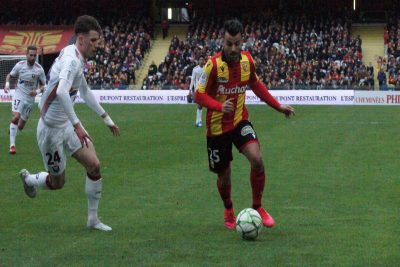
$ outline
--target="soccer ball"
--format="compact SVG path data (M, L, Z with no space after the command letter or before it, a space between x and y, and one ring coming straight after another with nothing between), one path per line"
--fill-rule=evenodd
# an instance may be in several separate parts
M237 232L243 239L248 240L255 240L258 236L262 228L262 221L261 217L257 211L251 208L246 208L239 213L236 220L236 230Z

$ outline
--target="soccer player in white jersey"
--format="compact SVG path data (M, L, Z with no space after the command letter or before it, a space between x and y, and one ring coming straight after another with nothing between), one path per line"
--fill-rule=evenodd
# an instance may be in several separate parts
M93 56L100 42L101 29L97 20L90 16L84 15L77 18L74 28L76 39L75 43L64 48L54 62L49 72L49 81L40 101L41 115L37 129L37 142L42 155L46 171L33 174L24 169L19 172L26 194L33 199L38 188L54 190L62 188L65 182L66 154L73 157L86 168L86 179L85 190L88 200L88 213L87 228L105 231L112 231L111 227L100 222L97 212L102 189L102 179L100 171L100 164L91 139L74 111L73 104L79 90L80 96L90 108L102 117L114 136L118 136L120 132L118 127L96 100L86 81L83 73L86 59Z
M6 77L6 81L4 90L7 94L10 89L10 77L18 78L15 93L12 100L12 110L13 116L9 127L10 141L10 147L9 154L16 154L16 147L15 145L17 133L17 129L22 130L25 126L33 106L36 95L42 92L46 81L45 73L41 65L36 62L37 50L36 46L28 46L27 49L26 60L19 61L13 68L10 73Z
M195 88L196 88L201 76L203 72L203 67L205 63L205 58L201 55L198 59L198 65L193 69L192 73L190 86L189 88L191 96L193 96L194 98ZM195 123L196 127L201 127L202 125L202 107L201 105L197 105L196 117L196 121Z

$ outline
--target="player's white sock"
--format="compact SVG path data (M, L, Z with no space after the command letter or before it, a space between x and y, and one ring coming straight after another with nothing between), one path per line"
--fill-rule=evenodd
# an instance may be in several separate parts
M15 146L15 139L16 141L17 132L18 128L16 124L12 123L10 123L10 147L13 146Z
M197 109L196 118L196 123L202 122L202 109Z
M102 183L102 179L95 181L92 180L87 177L86 178L86 182L85 191L88 198L88 216L87 227L90 229L94 229L102 231L112 231L112 228L110 226L106 225L99 220L97 216L97 212L99 203L101 197Z
M88 200L88 222L89 222L93 223L98 221L97 213L99 202L101 197L102 185L102 179L95 181L92 180L87 177L86 176L86 181L85 190Z
M50 173L44 172L39 172L41 173L34 174L30 174L25 180L26 184L30 186L35 186L33 187L39 188L48 189L48 188L46 184L46 179L49 174Z

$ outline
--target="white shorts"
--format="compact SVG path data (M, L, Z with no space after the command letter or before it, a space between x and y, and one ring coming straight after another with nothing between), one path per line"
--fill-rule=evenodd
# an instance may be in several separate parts
M33 103L29 103L25 101L18 97L13 97L12 106L12 112L16 112L20 113L21 118L25 121L28 119L32 109Z
M66 155L70 156L82 147L81 143L78 137L74 131L72 124L68 123L66 127L62 128L54 128L47 126L40 118L37 128L37 140L39 148L41 152L45 168L50 173L54 175L59 175L63 173L65 169L67 160Z

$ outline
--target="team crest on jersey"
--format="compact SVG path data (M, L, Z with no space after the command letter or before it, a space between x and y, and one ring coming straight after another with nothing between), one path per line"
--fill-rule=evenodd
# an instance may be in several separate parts
M241 63L242 69L245 73L248 69L248 62L245 61Z
M35 74L32 74L32 78L35 79Z
M255 139L255 132L253 128L250 126L248 125L244 127L241 130L241 135L244 136L249 135L247 134L252 134Z

